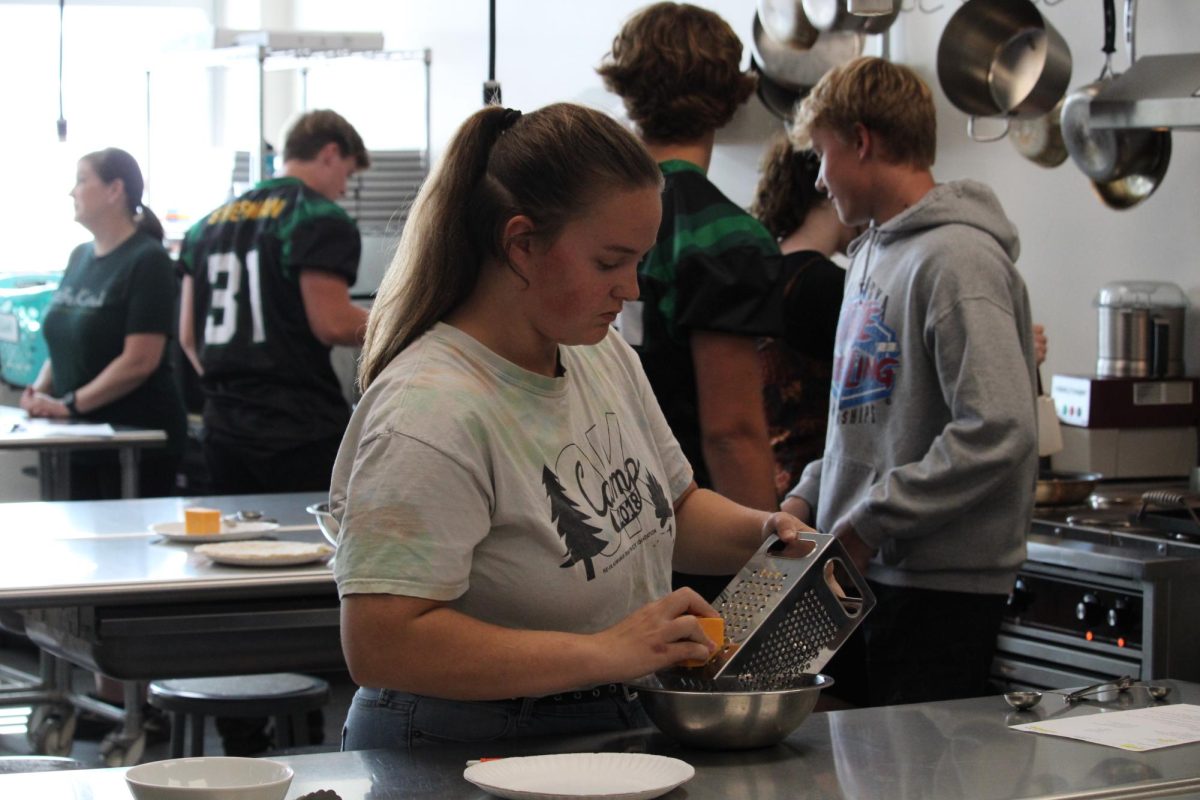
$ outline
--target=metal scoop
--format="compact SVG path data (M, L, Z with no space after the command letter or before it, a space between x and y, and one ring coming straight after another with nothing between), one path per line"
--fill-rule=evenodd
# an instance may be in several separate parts
M1035 690L1015 690L1003 693L1004 699L1009 706L1019 711L1028 710L1038 705L1045 693L1061 695L1065 704L1070 705L1102 693L1115 691L1121 693L1135 687L1144 688L1151 699L1157 702L1164 700L1171 693L1171 687L1140 682L1133 679L1129 676L1123 676L1117 680L1096 684L1066 693L1048 690L1044 692Z

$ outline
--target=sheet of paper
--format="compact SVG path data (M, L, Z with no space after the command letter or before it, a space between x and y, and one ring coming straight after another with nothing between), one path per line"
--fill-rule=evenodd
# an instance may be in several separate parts
M1187 704L1158 706L1117 712L1109 712L1014 725L1012 730L1053 735L1085 741L1132 751L1144 751L1184 744L1200 742L1200 706Z
M32 418L12 423L10 433L28 434L49 437L112 437L115 433L113 427L106 423L83 423L61 422L46 419Z

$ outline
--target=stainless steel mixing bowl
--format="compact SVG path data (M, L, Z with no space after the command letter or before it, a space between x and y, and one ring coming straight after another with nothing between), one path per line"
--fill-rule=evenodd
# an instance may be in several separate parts
M766 688L746 688L746 683L738 677L721 678L716 681L689 678L686 674L667 672L645 677L629 683L629 687L636 690L648 715L661 731L681 743L701 748L730 750L763 747L778 743L798 727L812 712L821 690L833 684L833 678L820 674L802 674L765 682Z
M328 502L308 505L305 510L315 516L319 529L330 545L336 548L338 543L339 523L330 512Z

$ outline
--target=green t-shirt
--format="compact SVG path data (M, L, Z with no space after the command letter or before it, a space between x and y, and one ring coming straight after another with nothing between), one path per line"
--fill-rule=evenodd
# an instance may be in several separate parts
M161 244L145 233L137 232L107 255L97 257L91 241L75 248L44 320L44 333L51 362L54 394L59 395L86 385L123 352L126 335L145 333L172 335L177 288L171 260ZM88 411L87 417L97 421L166 430L170 448L181 452L186 432L186 418L181 395L168 353L167 347L157 368L141 385L105 406Z

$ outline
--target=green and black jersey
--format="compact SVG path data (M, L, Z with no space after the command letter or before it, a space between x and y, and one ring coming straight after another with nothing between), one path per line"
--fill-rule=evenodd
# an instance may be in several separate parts
M690 330L703 330L751 337L779 335L783 324L780 257L776 241L760 223L726 197L694 163L674 159L660 164L665 180L662 221L656 244L639 266L640 300L626 304L618 324L625 339L635 348L670 426L692 466L700 486L711 486L702 455L695 370L689 343Z
M124 351L126 337L133 334L161 334L172 340L177 285L170 258L160 242L139 230L105 256L96 256L92 241L78 246L71 253L66 270L45 317L43 330L51 362L53 390L57 396L90 383ZM186 433L186 420L182 398L174 375L167 347L155 370L141 384L106 405L89 411L86 416L97 421L163 430L168 434L168 450L173 454L182 454Z
M339 206L291 176L268 180L212 212L187 232L181 256L181 268L192 277L195 334L204 374L206 431L223 438L255 442L264 451L282 451L304 443L342 435L349 418L349 409L330 361L330 347L319 342L309 326L299 285L300 271L312 269L333 273L354 284L361 252L361 239L354 222Z

